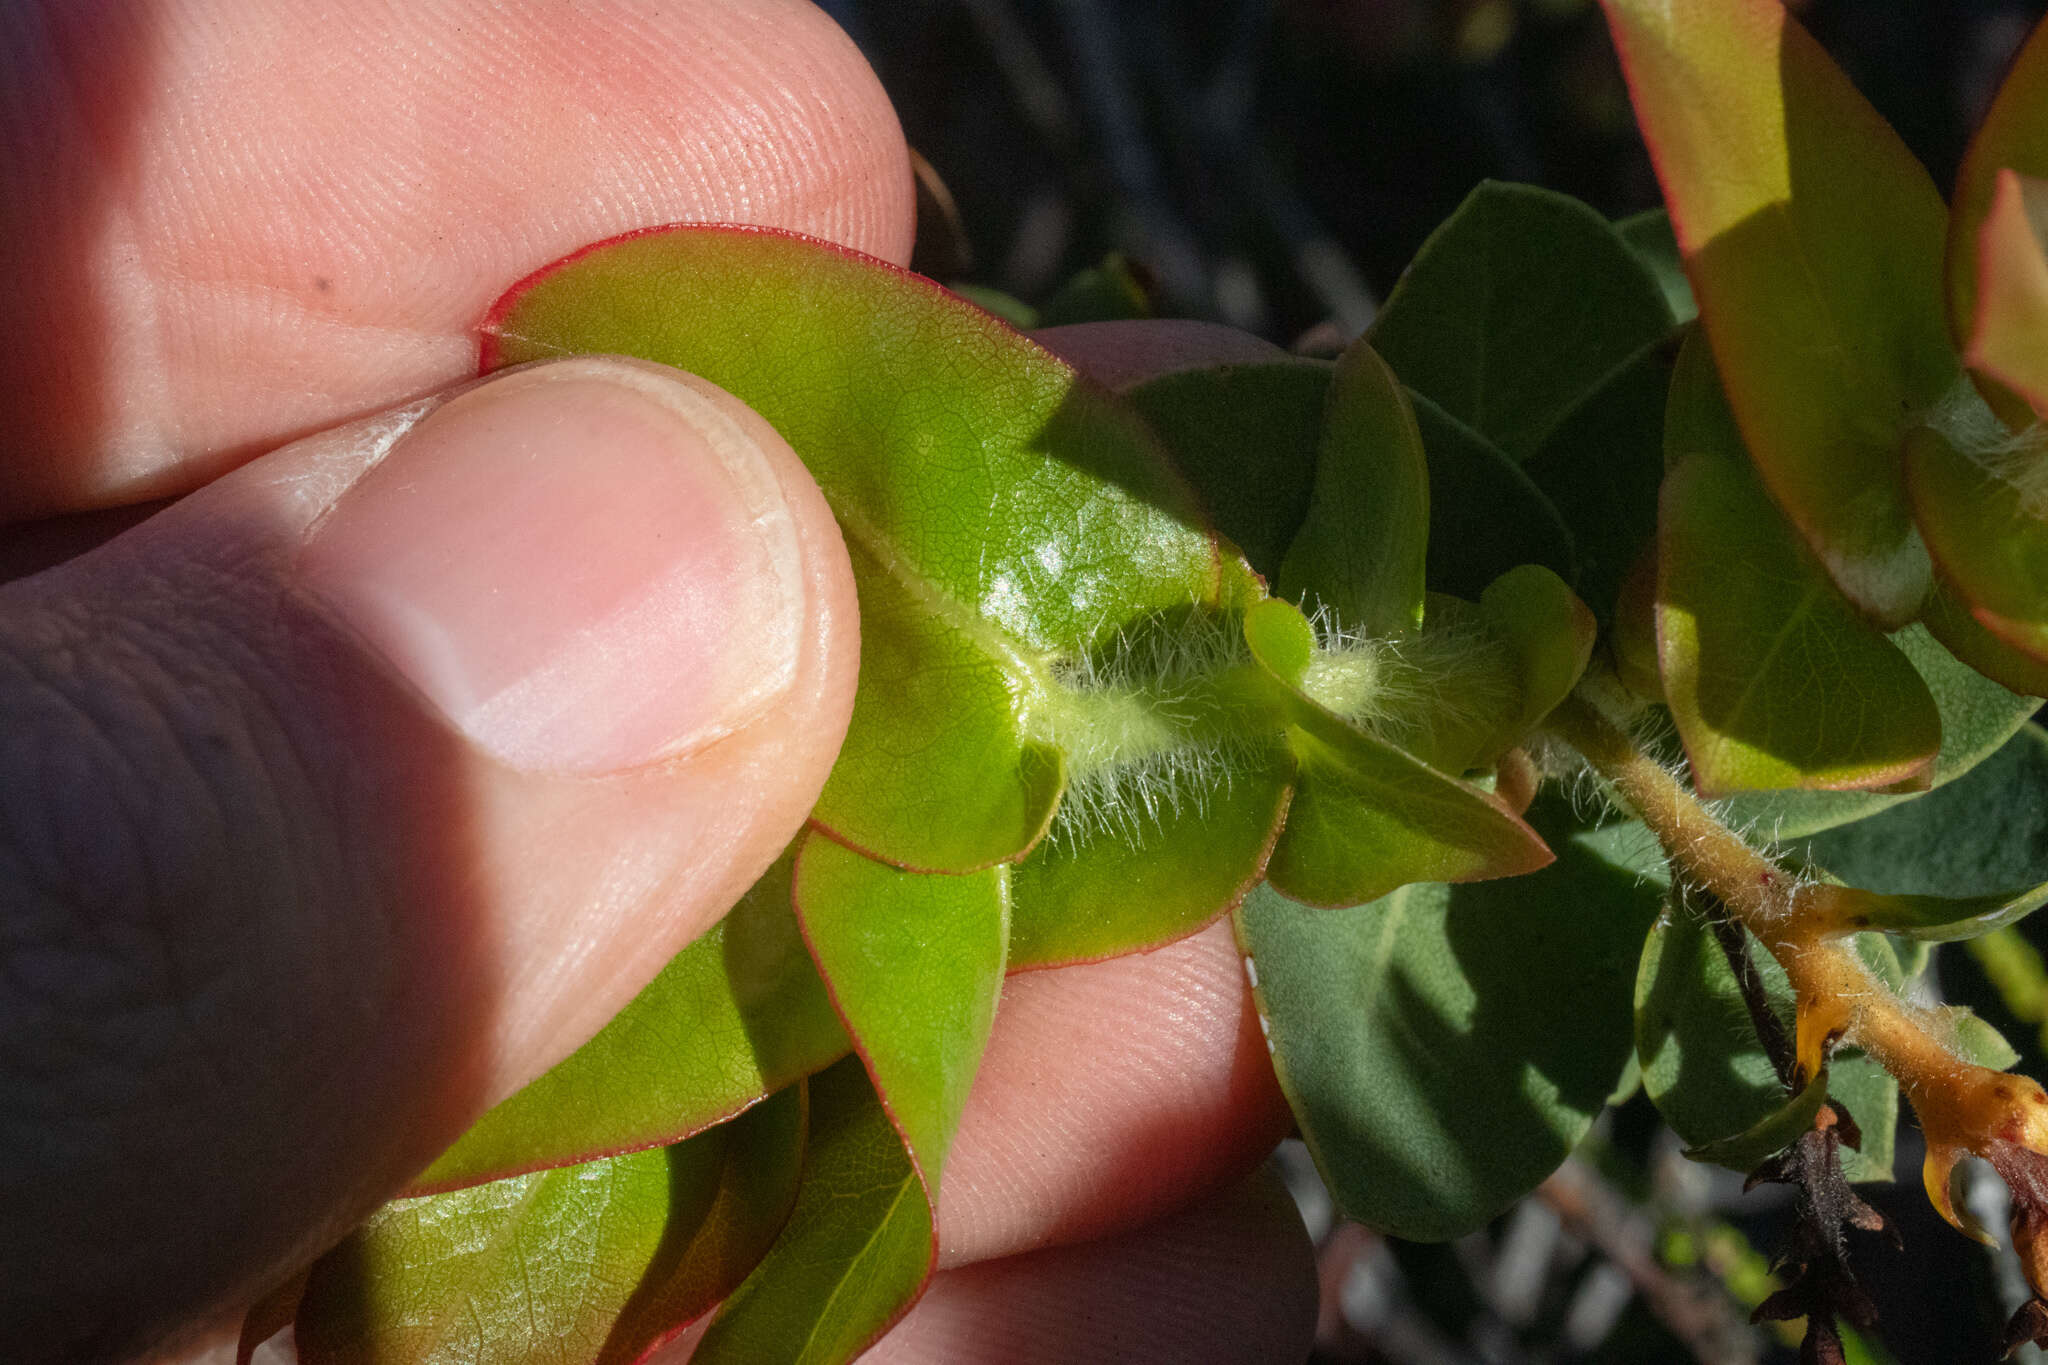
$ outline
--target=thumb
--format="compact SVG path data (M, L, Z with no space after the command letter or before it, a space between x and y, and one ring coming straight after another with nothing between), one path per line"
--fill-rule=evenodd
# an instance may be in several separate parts
M580 357L515 371L438 400L307 439L245 466L78 560L0 588L0 1360L31 1361L124 1355L264 1290L268 1280L324 1247L435 1156L476 1114L573 1049L743 892L797 829L831 765L850 709L857 648L850 570L828 509L789 448L761 418L705 382L637 361Z

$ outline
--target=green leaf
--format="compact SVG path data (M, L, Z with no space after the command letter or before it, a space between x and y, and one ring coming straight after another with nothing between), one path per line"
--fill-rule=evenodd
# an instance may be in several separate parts
M1744 465L1704 451L1688 456L1666 479L1660 540L1657 611L1661 676L1668 704L1685 743L1695 783L1703 794L1795 787L1838 789L1893 786L1925 775L1940 748L1940 718L1932 697L1903 653L1850 607L1776 515L1776 510Z
M2038 25L2013 60L1962 161L1956 178L1946 256L1948 297L1952 334L1960 344L1976 331L1980 232L1992 206L2000 173L2009 169L2033 176L2048 176L2048 124L2041 115L2048 104L2048 27Z
M1023 332L1033 330L1041 326L1040 311L1007 292L987 286L957 281L947 286L952 292Z
M623 1011L571 1056L488 1112L414 1183L411 1193L445 1190L523 1172L664 1144L708 1127L842 1057L850 1046L798 931L789 896L793 852L786 852L721 921L678 955Z
M1929 562L1906 505L1897 445L1908 418L1938 401L1959 373L1947 330L1940 278L1946 211L1926 171L1778 0L1603 0L1616 44L1720 371L1763 481L1847 597L1879 624L1895 629L1916 617L1931 585Z
M1523 465L1524 472L1559 514L1572 540L1578 564L1577 591L1602 622L1612 621L1625 579L1643 551L1652 544L1656 532L1658 496L1664 471L1663 434L1674 347L1661 341L1645 348L1562 418L1545 443Z
M1661 498L1656 607L1662 687L1690 759L1695 784L1703 794L1796 787L1831 789L1893 786L1925 777L1942 742L1941 721L1934 699L1906 655L1844 600L1757 482L1717 390L1705 348L1694 337L1680 355L1667 420L1667 449L1673 461Z
M1280 597L1329 610L1342 628L1382 637L1421 627L1424 618L1427 541L1430 524L1430 469L1413 412L1394 373L1362 340L1342 355L1331 379L1311 503L1285 557L1277 585Z
M2012 413L2024 424L2048 409L2048 268L2048 254L2044 254L2043 234L2048 228L2048 181L2002 169L1997 176L1995 193L1981 227L1977 257L1981 288L1974 301L1975 320L1965 339L1965 357L1973 372L1988 376L2025 399L2029 409Z
M1615 222L1615 229L1641 262L1647 267L1663 293L1674 325L1683 325L1696 319L1698 311L1690 283L1685 274L1682 256L1668 214L1662 209L1651 209Z
M1659 285L1610 224L1576 199L1532 186L1484 182L1430 235L1373 322L1367 338L1403 381L1518 462L1532 455L1561 417L1648 342L1670 330L1670 316Z
M1543 820L1560 853L1555 865L1520 879L1463 886L1414 885L1373 903L1340 910L1313 910L1263 886L1237 912L1238 938L1250 961L1275 1068L1325 1180L1347 1215L1402 1237L1441 1241L1481 1226L1549 1175L1580 1140L1623 1074L1634 959L1660 895L1633 867L1611 860L1593 839L1571 832L1553 810Z
M1935 700L1942 722L1942 743L1931 773L1932 786L1937 790L1991 756L2016 732L2038 705L2034 699L2017 696L1957 660L1919 624L1894 633L1890 639L1904 652ZM1769 831L1772 838L1795 839L1858 819L1921 796L1873 791L1739 793L1722 804L1722 815L1733 827Z
M1535 727L1573 689L1589 662L1597 630L1592 614L1558 577L1538 565L1523 565L1500 577L1482 593L1479 606L1490 629L1513 650L1517 661L1522 702L1516 726L1519 737Z
M1119 253L1112 253L1095 266L1086 268L1067 280L1039 311L1037 326L1046 327L1096 322L1144 319L1157 315L1151 290L1130 261Z
M1871 928L1931 941L1973 938L2019 919L2048 900L2048 733L2028 724L1988 760L1940 790L1868 818L1816 836L1799 851L1802 858L1855 887L1869 889L1856 903Z
M1707 1149L1756 1127L1785 1108L1787 1095L1760 1043L1733 972L1706 925L1689 911L1672 911L1661 917L1648 936L1635 989L1635 1041L1646 1093L1678 1136L1696 1149ZM1897 1109L1897 1084L1887 1072L1852 1048L1838 1051L1829 1067L1829 1096L1845 1107L1863 1133L1862 1150L1843 1152L1843 1168L1852 1180L1890 1180ZM1744 937L1773 1009L1791 1037L1792 997L1781 966L1752 938ZM1860 953L1881 979L1896 987L1903 979L1896 956L1880 936L1864 935L1855 940ZM1736 1167L1746 1172L1756 1161Z
M1004 972L1009 913L1009 867L951 876L907 873L872 860L815 834L800 845L794 880L796 911L821 974L887 1109L934 1201L946 1152L956 1129L993 1022Z
M1417 757L1367 732L1309 697L1336 690L1317 680L1316 669L1342 671L1360 661L1322 656L1298 690L1286 682L1287 660L1274 658L1255 634L1251 643L1288 715L1288 741L1299 765L1296 793L1267 871L1275 887L1296 900L1317 905L1352 905L1378 898L1409 882L1453 882L1520 875L1548 864L1552 855L1536 832L1493 796L1443 773Z
M1571 535L1559 513L1524 470L1491 443L1411 388L1408 395L1428 457L1430 519L1426 576L1431 590L1471 600L1502 574L1523 563L1542 564L1571 583L1578 572Z
M1893 894L1978 896L2048 880L2048 734L2037 724L2024 725L1990 757L1944 787L1858 821L1820 833L1797 850L1801 861L1822 867L1848 884Z
M1921 624L1955 659L2012 693L2031 698L2048 698L2048 664L2007 644L1981 625L1946 584L1939 583L1924 612Z
M1020 856L1047 828L1060 787L1060 766L1038 723L1058 666L1150 614L1213 600L1220 561L1187 489L1140 418L1055 357L982 311L927 281L836 247L768 230L694 227L635 234L589 249L532 276L499 301L485 327L485 368L566 352L623 352L685 368L741 398L786 436L823 488L850 546L863 614L863 666L848 738L815 815L846 842L903 866L963 871Z
M1157 795L1135 786L1091 820L1060 826L1011 873L1012 919L1008 960L1010 970L1098 960L1157 947L1194 933L1236 906L1261 876L1285 816L1293 762L1277 739L1263 757L1211 764L1179 775Z
M1828 1070L1824 1066L1819 1075L1786 1100L1783 1105L1740 1133L1686 1150L1684 1154L1688 1159L1709 1164L1717 1164L1746 1174L1789 1145L1810 1128L1828 1096Z
M914 1304L933 1270L936 1252L930 1206L908 1155L859 1065L850 1059L810 1081L812 1116L803 1178L784 1231L752 1274L728 1297L690 1359L693 1365L841 1365L862 1353Z
M791 1212L804 1159L805 1104L801 1085L771 1098L738 1118L680 1144L388 1204L314 1267L300 1305L295 1335L301 1360L311 1365L445 1361L516 1365L544 1358L628 1365L732 1292L763 1257Z
M1944 579L1968 607L1973 619L2006 645L2048 665L2048 448L1986 446L1967 453L1933 427L1920 427L1907 440L1906 461L1915 510Z
M1123 395L1159 434L1177 468L1190 480L1219 532L1239 547L1254 569L1269 582L1278 578L1282 558L1308 513L1332 367L1323 362L1288 360L1262 364L1244 364L1174 372L1133 385Z
M2002 1071L2010 1068L2020 1060L2020 1053L1993 1026L1966 1008L1959 1006L1946 1006L1941 1012L1951 1031L1950 1044L1963 1059L1976 1065Z

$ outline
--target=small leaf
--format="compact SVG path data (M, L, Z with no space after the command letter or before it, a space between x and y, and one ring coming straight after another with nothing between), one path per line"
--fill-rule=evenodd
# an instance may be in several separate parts
M1744 1173L1752 1171L1769 1157L1781 1151L1809 1129L1828 1095L1828 1071L1824 1066L1820 1073L1797 1093L1786 1099L1783 1105L1740 1133L1686 1150L1683 1155L1692 1160L1708 1164L1716 1164Z
M1948 336L1940 280L1946 209L1925 170L1778 0L1604 0L1609 22L1720 371L1762 479L1844 594L1874 620L1893 629L1915 618L1930 587L1930 566L1906 504L1896 451L1905 421L1938 401L1959 372Z
M521 1365L538 1358L589 1360L598 1365L630 1365L734 1290L766 1253L793 1208L804 1150L805 1102L800 1085L685 1143L388 1204L320 1262L309 1277L295 1327L299 1358L308 1365L421 1362L458 1358L476 1365Z
M1975 322L1965 341L1965 357L1972 370L1992 378L2025 398L2036 418L2048 409L2048 304L2048 256L2044 256L2042 230L2048 222L2048 182L2002 169L1981 229L1978 256L1981 286L1975 300Z
M2016 922L2048 902L2048 882L2037 886L1975 896L1889 895L1844 888L1844 907L1854 926L1931 942L1948 942L1978 937Z
M1784 1108L1787 1094L1764 1051L1731 968L1705 924L1689 911L1669 911L1652 927L1644 948L1635 993L1635 1041L1646 1092L1675 1133L1694 1148L1706 1148L1753 1128ZM1854 1049L1842 1049L1828 1066L1830 1096L1846 1108L1863 1134L1862 1148L1841 1153L1845 1173L1855 1181L1890 1179L1898 1102L1898 1085L1888 1072ZM1781 967L1753 938L1744 937L1774 1013L1792 1036L1792 995ZM1882 980L1895 987L1904 979L1895 954L1879 935L1861 935L1855 941L1860 955ZM1756 1161L1738 1167L1746 1173Z
M1277 584L1280 597L1331 610L1341 627L1371 635L1389 635L1420 627L1424 618L1427 541L1430 523L1430 472L1415 416L1396 377L1362 340L1342 355L1330 383L1311 504L1285 556Z
M1589 663L1597 628L1591 612L1556 575L1537 565L1524 565L1504 575L1482 593L1479 605L1490 629L1513 649L1519 665L1522 699L1518 728L1524 734L1535 727L1573 688Z
M1682 256L1668 214L1662 209L1651 209L1618 221L1613 225L1624 241L1651 273L1663 293L1674 325L1684 325L1697 317L1698 311L1690 283L1685 274Z
M1011 873L1012 920L1008 964L1010 970L1093 961L1162 946L1200 930L1234 907L1260 878L1284 820L1293 762L1276 740L1262 759L1183 774L1157 800L1156 809L1122 807L1112 817L1055 832Z
M1906 444L1906 462L1914 506L1943 577L1969 609L1973 619L2004 644L2040 662L2048 663L2048 447L2001 449L1996 446L1967 454L1931 426L1913 430Z
M834 1002L934 1201L947 1149L956 1129L993 1022L1004 970L1008 925L1009 867L951 876L908 873L877 862L815 834L800 845L794 880L796 912Z
M1271 660L1261 658L1288 718L1288 741L1299 764L1296 794L1267 871L1275 886L1296 900L1319 905L1348 905L1373 900L1410 881L1449 882L1518 875L1549 863L1552 855L1539 836L1495 797L1443 773L1401 749L1375 737L1289 686Z
M1662 684L1702 794L1791 787L1834 789L1889 786L1927 773L1943 738L1937 704L1906 656L1843 600L1754 478L1724 408L1716 404L1704 349L1694 341L1681 356L1667 420L1667 448L1677 463L1666 476L1660 515L1657 609Z
M1962 161L1956 177L1945 262L1952 333L1959 344L1966 342L1977 327L1977 298L1980 281L1979 249L1982 227L1990 212L2001 173L2009 168L2030 176L2048 176L2048 128L2040 115L2048 97L2048 29L2038 24L2013 60Z
M1055 666L1153 613L1214 600L1220 560L1191 495L1140 418L1050 353L935 284L826 243L759 228L681 227L630 235L588 249L532 275L502 298L485 324L484 368L561 353L620 352L672 364L728 390L768 420L802 457L831 504L852 553L863 618L863 664L849 735L814 816L844 841L900 866L964 871L1020 856L1047 828L1060 787L1059 762L1032 727L1033 700L1052 688Z
M487 1113L412 1185L410 1194L446 1190L506 1176L665 1144L708 1127L839 1059L850 1046L799 933L789 897L794 852L786 852L726 916L680 954L609 1024L568 1058Z
M1541 818L1560 852L1557 863L1525 878L1463 886L1411 885L1375 902L1339 910L1311 909L1269 887L1257 888L1237 913L1238 938L1255 971L1256 994L1278 1075L1325 1179L1345 1214L1402 1237L1439 1241L1476 1229L1542 1181L1582 1138L1623 1074L1634 956L1660 895L1633 867L1615 863L1552 810Z
M933 1270L935 1255L931 1209L912 1163L860 1066L851 1058L810 1081L812 1117L803 1177L784 1231L754 1271L725 1301L690 1359L693 1365L843 1365L864 1351L913 1306Z
M1993 1026L1966 1008L1959 1006L1946 1006L1940 1012L1951 1030L1950 1044L1965 1061L1994 1070L2008 1070L2020 1060L2020 1053Z
M1332 368L1325 362L1288 360L1179 371L1150 379L1124 390L1124 396L1157 432L1177 468L1189 479L1218 531L1241 549L1253 568L1269 582L1278 579L1282 558L1308 513Z
M1609 223L1575 199L1533 186L1482 182L1424 244L1375 319L1367 338L1404 382L1519 463L1536 450L1560 418L1643 346L1671 329L1670 315L1657 282Z
M1936 591L1925 609L1921 624L1957 660L2015 695L2048 699L2048 663L2017 649L1995 636L1974 618L1947 584L1938 581Z
M1039 311L1038 326L1048 327L1095 322L1146 319L1158 313L1148 284L1128 258L1114 252L1097 265L1081 271L1066 281Z
M2013 735L2039 705L2036 701L2016 695L1957 660L1918 623L1890 636L1910 661L1935 700L1942 722L1942 744L1930 775L1937 790L1991 756ZM1775 838L1795 839L1855 820L1913 799L1918 795L1872 792L1787 791L1737 794L1722 804L1723 819L1734 827L1770 830Z
M1428 458L1430 519L1426 577L1431 590L1471 600L1498 576L1523 563L1542 564L1571 582L1577 571L1571 535L1558 511L1523 469L1486 439L1411 389L1408 395Z

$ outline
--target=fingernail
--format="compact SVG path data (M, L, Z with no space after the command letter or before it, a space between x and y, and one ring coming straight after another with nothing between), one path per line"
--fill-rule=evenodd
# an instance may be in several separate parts
M303 583L477 745L514 767L579 774L611 773L694 750L745 724L791 684L803 630L804 594L797 534L768 458L717 401L671 374L633 362L589 357L519 371L459 395L427 414L314 528L299 563Z

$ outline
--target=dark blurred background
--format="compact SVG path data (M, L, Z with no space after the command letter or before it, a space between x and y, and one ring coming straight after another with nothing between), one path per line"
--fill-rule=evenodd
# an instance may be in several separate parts
M943 280L985 285L1042 305L1067 278L1117 252L1136 264L1164 313L1225 321L1288 345L1316 329L1324 346L1362 331L1422 240L1482 178L1535 182L1576 195L1613 218L1657 205L1657 191L1600 14L1591 0L821 0L881 72L911 142L933 169L916 267ZM1317 1361L1453 1365L1535 1362L1791 1362L1796 1336L1746 1326L1748 1310L1769 1291L1768 1253L1787 1218L1781 1191L1740 1194L1740 1178L1686 1162L1640 1097L1607 1116L1583 1151L1540 1191L1485 1231L1442 1248L1403 1244L1334 1219L1298 1145L1282 1151L1318 1245L1326 1295ZM1945 188L2010 55L2043 12L2044 0L1813 0L1792 6ZM1901 1123L1897 1185L1870 1195L1904 1231L1903 1254L1869 1238L1857 1261L1883 1312L1884 1343L1857 1344L1852 1359L1911 1364L1993 1360L2018 1268L1942 1227L1919 1191L1917 1136ZM2037 925L2027 940L1943 953L1932 972L1940 990L1994 1021L2024 1054L2023 1069L2048 1075L2042 1043L2048 996ZM1986 1172L1973 1189L1980 1216L2000 1227L2002 1191Z

